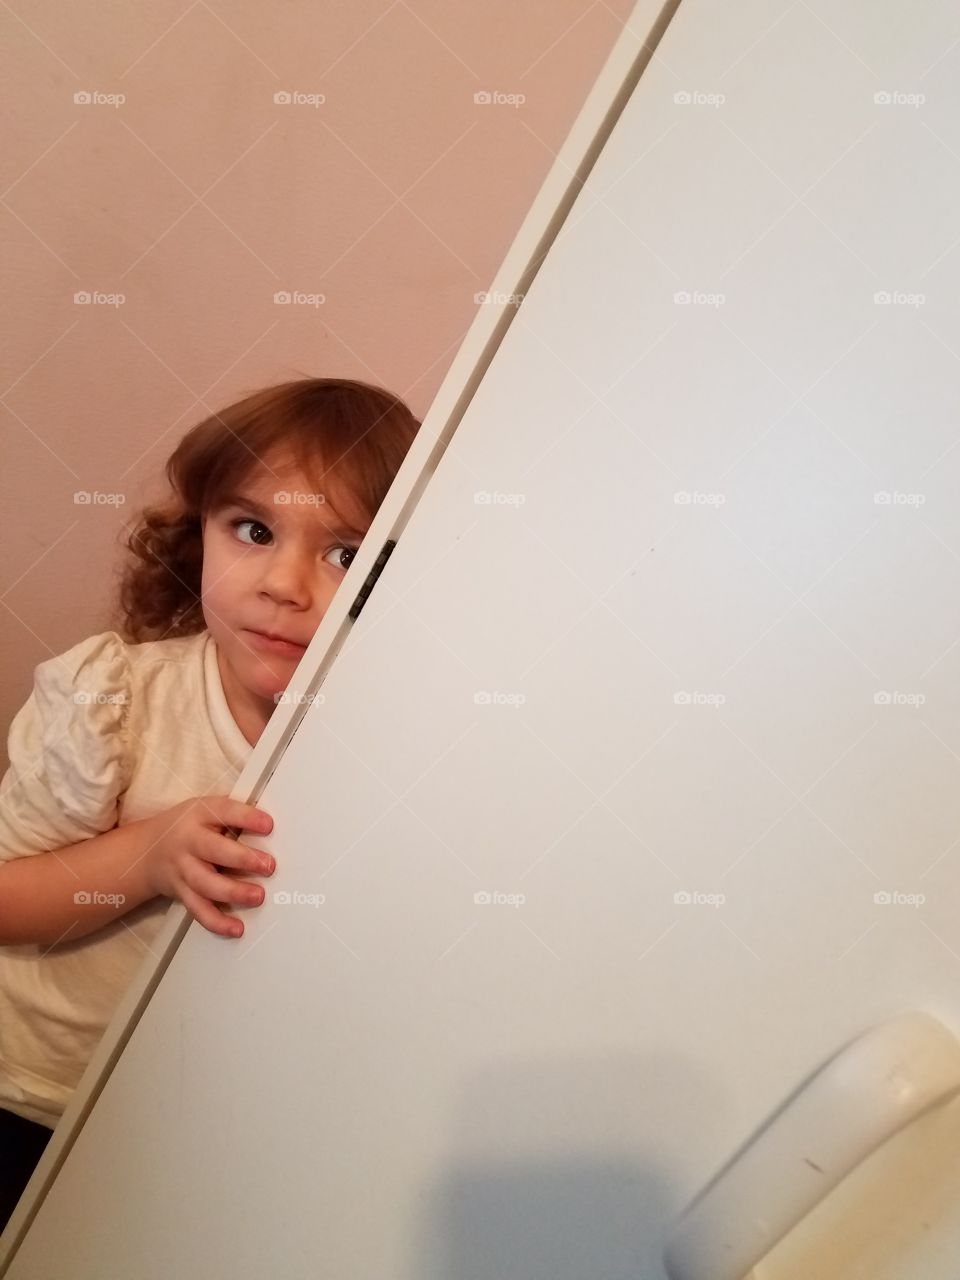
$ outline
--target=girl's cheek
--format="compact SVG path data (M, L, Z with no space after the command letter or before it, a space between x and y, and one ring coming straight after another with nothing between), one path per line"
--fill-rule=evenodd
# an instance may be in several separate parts
M220 547L218 558L226 569L232 570L249 562L249 557L246 551L245 545L235 538L226 537Z

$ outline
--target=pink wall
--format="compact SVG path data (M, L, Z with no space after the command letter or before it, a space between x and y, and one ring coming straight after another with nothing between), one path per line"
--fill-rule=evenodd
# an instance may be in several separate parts
M180 436L202 417L257 386L299 375L363 377L395 389L423 416L475 312L474 294L488 287L553 158L631 10L633 0L486 0L354 0L349 4L240 0L136 6L23 0L3 9L3 70L9 118L3 155L3 411L2 734L31 689L34 665L107 626L124 525L158 485L163 463ZM321 306L274 304L276 291L325 295ZM482 90L525 96L521 105L475 103ZM78 491L122 496L123 505L77 504ZM74 303L77 292L125 296L121 305ZM274 102L284 92L325 95L322 105ZM125 96L125 101L74 102L77 93Z

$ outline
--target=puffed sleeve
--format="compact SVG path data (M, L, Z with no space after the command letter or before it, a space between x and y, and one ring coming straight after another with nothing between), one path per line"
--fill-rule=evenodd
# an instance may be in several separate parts
M68 651L35 666L33 691L11 722L8 737L9 766L0 784L0 861L60 848L111 829L118 820L118 798L128 786L132 765L129 735L132 678L126 643L111 630L83 640Z

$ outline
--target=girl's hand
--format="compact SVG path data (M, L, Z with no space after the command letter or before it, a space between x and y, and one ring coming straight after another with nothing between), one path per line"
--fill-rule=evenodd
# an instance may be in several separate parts
M154 894L178 899L201 925L219 936L240 937L244 931L241 920L216 908L213 903L235 903L247 906L261 905L265 895L263 888L221 873L218 866L249 874L272 875L276 863L270 854L248 847L222 833L223 826L263 834L272 830L272 818L263 811L222 794L193 798L142 821L146 829L146 877Z

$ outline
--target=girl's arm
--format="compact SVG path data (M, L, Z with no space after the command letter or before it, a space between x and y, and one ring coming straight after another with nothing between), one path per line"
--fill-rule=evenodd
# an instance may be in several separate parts
M257 906L265 900L265 890L237 875L272 876L276 864L272 854L229 837L223 829L266 835L272 828L272 818L264 811L228 796L212 795L192 798L150 817L125 824L69 846L0 863L0 945L68 943L104 927L157 895L180 900L203 927L223 936L243 936L243 925L237 918L218 909L215 903Z
M27 943L51 944L72 941L104 927L156 895L148 876L148 859L144 856L150 844L149 819L129 823L65 847L0 863L0 945Z
M82 641L64 654L36 666L33 692L12 721L8 739L10 766L0 782L0 946L27 943L49 946L70 943L103 928L155 897L178 898L203 927L223 936L243 936L243 923L214 904L260 905L265 889L236 878L235 874L272 875L273 858L226 835L222 829L267 833L271 825L269 815L225 795L193 797L151 817L118 826L119 796L128 788L137 747L129 729L135 691L126 645L115 632L107 632Z

